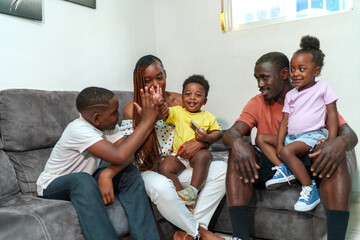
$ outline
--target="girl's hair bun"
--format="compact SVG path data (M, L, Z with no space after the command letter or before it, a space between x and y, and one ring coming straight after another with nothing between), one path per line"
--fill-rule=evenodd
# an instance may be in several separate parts
M300 48L303 49L310 49L319 50L320 48L320 42L318 38L308 35L301 37Z

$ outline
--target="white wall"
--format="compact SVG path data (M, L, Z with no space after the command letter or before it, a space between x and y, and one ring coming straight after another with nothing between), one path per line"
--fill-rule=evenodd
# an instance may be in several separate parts
M360 57L360 30L359 26L360 18L360 0L355 0L355 11L330 16L301 20L226 33L221 32L219 16L220 10L220 1L214 0L184 0L180 1L154 0L154 12L156 28L156 44L158 56L162 59L168 74L167 86L169 90L181 91L181 83L188 76L195 73L204 74L210 82L210 93L206 108L216 115L226 128L231 126L248 100L258 92L256 80L253 76L253 69L255 61L263 54L270 51L281 51L291 57L293 52L298 49L301 36L309 34L318 37L321 42L321 47L326 55L325 62L321 78L331 82L340 98L338 102L338 108L350 125L360 137L360 123L358 119L360 115ZM360 179L358 174L354 179L353 190L359 192L360 188ZM359 147L357 147L357 155L360 156Z
M8 15L0 14L0 89L15 88L29 88L55 90L80 90L87 86L94 85L113 89L132 90L132 72L138 58L146 53L155 53L155 32L153 16L153 2L140 0L98 0L96 10L61 0L52 0L43 2L43 22L34 21Z

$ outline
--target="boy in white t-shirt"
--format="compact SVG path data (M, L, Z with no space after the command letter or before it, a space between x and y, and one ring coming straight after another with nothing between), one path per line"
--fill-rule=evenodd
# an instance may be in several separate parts
M86 239L117 239L116 232L109 218L105 205L115 202L114 192L119 194L120 201L123 206L128 217L130 236L135 239L159 239L157 229L142 179L138 170L133 164L133 154L141 145L154 127L159 107L154 106L152 98L153 90L149 91L146 87L142 93L142 108L135 105L142 118L141 122L132 135L124 139L117 124L119 115L118 109L119 103L113 92L103 88L89 87L80 92L76 100L76 105L81 117L68 124L61 137L55 146L47 162L44 170L40 175L37 181L37 190L39 195L49 199L67 200L72 202L78 214L82 230ZM112 164L104 169L98 169L101 159ZM117 169L115 177L111 169Z

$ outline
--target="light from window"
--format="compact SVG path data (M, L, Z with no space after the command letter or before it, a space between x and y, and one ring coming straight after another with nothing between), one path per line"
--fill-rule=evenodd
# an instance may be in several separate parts
M224 2L227 9L227 30L236 29L246 27L246 25L253 26L285 21L306 17L310 17L324 15L351 10L353 7L353 0L247 0L228 0Z

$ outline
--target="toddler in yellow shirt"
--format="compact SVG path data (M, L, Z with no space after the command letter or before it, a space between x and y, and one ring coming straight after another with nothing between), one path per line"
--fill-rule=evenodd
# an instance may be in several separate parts
M190 209L195 207L197 194L204 183L208 173L209 165L213 158L212 155L207 148L202 149L194 153L182 151L182 146L185 142L196 141L204 142L208 146L218 140L222 137L221 129L214 116L209 112L201 109L202 106L206 104L209 87L208 81L201 75L193 75L184 81L183 85L182 96L183 106L169 107L165 116L166 122L171 123L175 126L175 133L173 145L173 153L165 158L159 166L159 173L162 174L172 180L180 197ZM190 186L184 188L180 182L177 176L187 168L193 168L193 171Z

